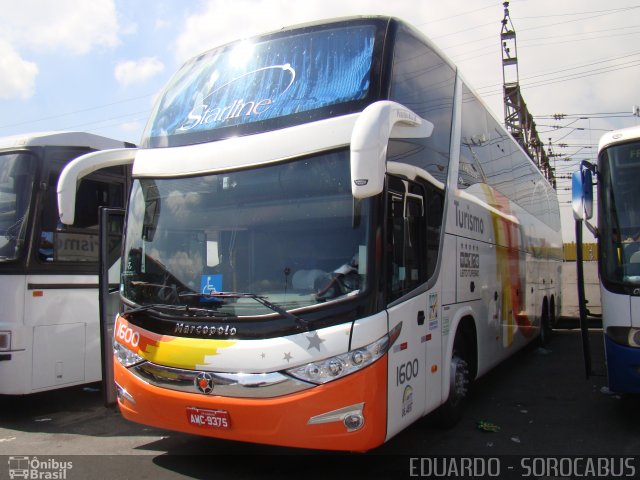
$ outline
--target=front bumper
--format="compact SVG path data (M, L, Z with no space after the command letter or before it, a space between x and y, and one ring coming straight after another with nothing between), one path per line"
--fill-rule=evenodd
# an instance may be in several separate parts
M250 398L221 396L197 393L195 385L192 393L153 385L126 369L118 361L114 362L115 380L120 390L119 401L120 410L126 419L155 427L193 434L232 440L283 446L331 450L366 451L382 444L386 436L387 404L387 354L381 359L360 371L338 380L285 395L268 398ZM188 420L187 412L189 408L227 411L230 418L230 428L224 429L192 425ZM343 421L343 412L362 410L364 422L361 428L350 430Z

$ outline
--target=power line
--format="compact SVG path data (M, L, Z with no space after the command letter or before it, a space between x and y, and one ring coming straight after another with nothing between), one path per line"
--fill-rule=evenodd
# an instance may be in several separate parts
M430 37L434 40L441 39L448 36L456 35L462 33L466 33L472 30L479 28L485 27L491 25L495 25L495 22L489 22L484 24L483 24L472 27L441 35ZM450 47L450 48L454 48L455 46L454 47ZM487 38L489 37L485 37L485 39ZM468 42L466 43L470 43L472 42Z
M560 119L569 118L579 117L594 118L607 118L607 116L624 114L629 112L598 112L594 113L584 113L562 114L549 114L534 116L536 118Z
M528 88L532 88L554 84L572 80L580 79L602 74L640 66L640 59L632 62L627 62L618 66L604 67L600 69L596 69L580 73L571 74L561 77L555 79L543 80L525 85ZM633 64L626 66L622 65Z
M605 67L585 72L571 74L552 79L542 80L530 83L522 82L522 86L530 89L545 86L581 79L606 73L610 73L615 71L624 70L640 66L640 60L626 63L633 63L633 65L623 66L617 66ZM500 94L502 94L502 90L495 90L483 94L483 96L490 96Z
M551 45L559 45L568 43L581 42L592 40L598 40L605 38L636 35L640 34L640 31L634 32L619 34L619 33L608 35L597 36L584 38L577 38L573 40L557 41L550 43L530 44L529 42L540 40L546 40L568 36L569 35L553 36L548 36L524 40L521 49L527 50L531 48L544 47ZM494 54L496 49L495 45L488 45L472 50L466 50L459 54L450 54L457 62L462 61L468 61L480 59L483 57ZM570 35L587 35L595 32L584 32ZM477 52L487 51L485 52L487 53L477 54ZM624 28L637 28L635 27L621 27ZM455 47L447 47L451 48Z
M614 58L606 58L583 64L577 64L571 67L528 76L523 79L526 81L535 78L554 75L559 73L582 69L591 66L614 61L638 55L640 55L640 51L635 51L630 53L624 54ZM492 89L501 87L501 84L494 84L475 88L479 92L488 89ZM590 72L578 72L568 75L578 75ZM612 68L620 65L612 65L607 67L603 67L601 69ZM590 70L592 71L598 71L597 70ZM619 113L625 113L624 111Z
M524 31L539 29L544 28L561 25L566 25L567 23L582 22L586 20L592 19L624 12L640 8L640 6L633 6L631 7L626 7L614 10L601 11L602 13L588 17L571 20L566 20L561 22L546 24L548 25L542 25L521 29ZM562 16L560 15L554 15L557 16Z
M577 42L584 42L588 40L599 40L599 39L616 37L636 35L640 34L640 30L635 32L621 33L613 33L609 35L591 36L587 38L577 38L572 40L558 41L547 43L530 44L530 42L541 40L552 40L556 38L578 35L585 35L597 32L591 32L577 33L569 35L553 36L524 40L524 48L534 48L543 46L556 45ZM624 28L630 28L629 26Z
M79 124L75 124L64 127L61 129L67 130L71 130L92 125L100 124L106 122L110 122L116 120L123 120L121 119L137 116L132 120L139 121L148 119L150 112L150 110L136 112L129 113L102 119L90 122L83 122ZM104 125L96 128L100 129L118 125L119 122L114 124L108 125Z
M607 12L610 13L615 13L618 11L625 10L629 8L639 8L637 7L622 7L617 9L611 10L612 9L607 10L603 10L586 12L579 12L559 14L536 16L520 17L516 17L516 20L524 20L542 18L558 17L563 16L586 15L586 14L603 13Z
M439 22L466 15L491 8L494 8L501 5L502 1L497 3L493 2L483 7L480 7L474 10L466 11L462 13L449 16L433 20L418 24L415 26L422 26ZM476 27L471 27L474 28Z
M27 120L11 124L0 125L0 129L11 128L28 124L65 117L102 109L108 107L138 100L150 97L155 94L147 94L140 96L121 100L109 103L86 108L63 113L35 119Z
M526 31L540 29L560 25L565 25L566 23L570 23L587 20L594 18L621 13L626 11L640 8L640 6L633 7L629 7L608 11L589 17L572 20L566 20L562 22L548 24L546 25L541 25L520 29L520 31ZM480 39L471 40L447 47L450 48L455 48L473 43L476 44L480 41L491 40L495 40L495 36L487 36ZM468 31L470 29L466 29L455 33L460 33ZM559 14L554 16L560 16ZM476 26L471 28L477 28Z
M545 39L551 39L560 38L571 37L579 35L589 35L595 33L600 33L611 32L611 28L605 28L607 29L595 30L587 30L579 32L549 36L540 37L536 38L529 38L524 42ZM616 25L616 31L628 29L633 29L640 28L636 25L629 26L621 27ZM633 34L634 32L630 32Z
M563 69L557 70L547 73L543 73L529 76L527 79L537 78L542 76L555 74L569 71L583 68L591 66L614 61L629 57L640 55L640 51L635 52L619 56L614 58L610 58L599 60L592 62L571 67Z
M550 127L553 129L546 132L557 131L562 129L571 128L572 131L610 131L610 129L589 128L583 127L570 127L571 124L562 126L561 125L557 125L537 124L538 127ZM573 123L574 123L582 118L577 118ZM535 119L540 117L534 116ZM545 133L544 131L540 133Z

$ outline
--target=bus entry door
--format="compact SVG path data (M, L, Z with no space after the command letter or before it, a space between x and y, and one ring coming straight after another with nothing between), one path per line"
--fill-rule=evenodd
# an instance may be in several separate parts
M101 352L102 376L102 388L105 407L116 403L116 390L113 372L113 330L116 316L120 309L119 286L120 265L123 229L125 213L124 209L108 208L100 208L100 259L99 266L99 301Z

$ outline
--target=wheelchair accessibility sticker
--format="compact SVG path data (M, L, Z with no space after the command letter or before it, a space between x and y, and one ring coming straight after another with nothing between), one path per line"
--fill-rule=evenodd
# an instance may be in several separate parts
M200 289L200 293L205 295L209 295L213 293L217 293L222 291L222 274L213 274L211 275L202 275L201 278ZM209 301L220 301L214 297L210 298L202 297L201 301L205 302Z

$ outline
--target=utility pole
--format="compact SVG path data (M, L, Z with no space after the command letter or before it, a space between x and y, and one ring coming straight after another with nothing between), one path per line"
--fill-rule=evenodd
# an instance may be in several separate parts
M543 143L539 137L533 117L529 112L520 90L518 64L516 33L509 14L509 1L503 2L504 12L500 37L502 54L504 107L505 126L512 135L532 159L554 188L556 188L556 179Z
M554 172L557 171L556 168L556 158L558 155L553 152L552 145L552 138L549 137L548 156L551 158L553 158L553 170Z

